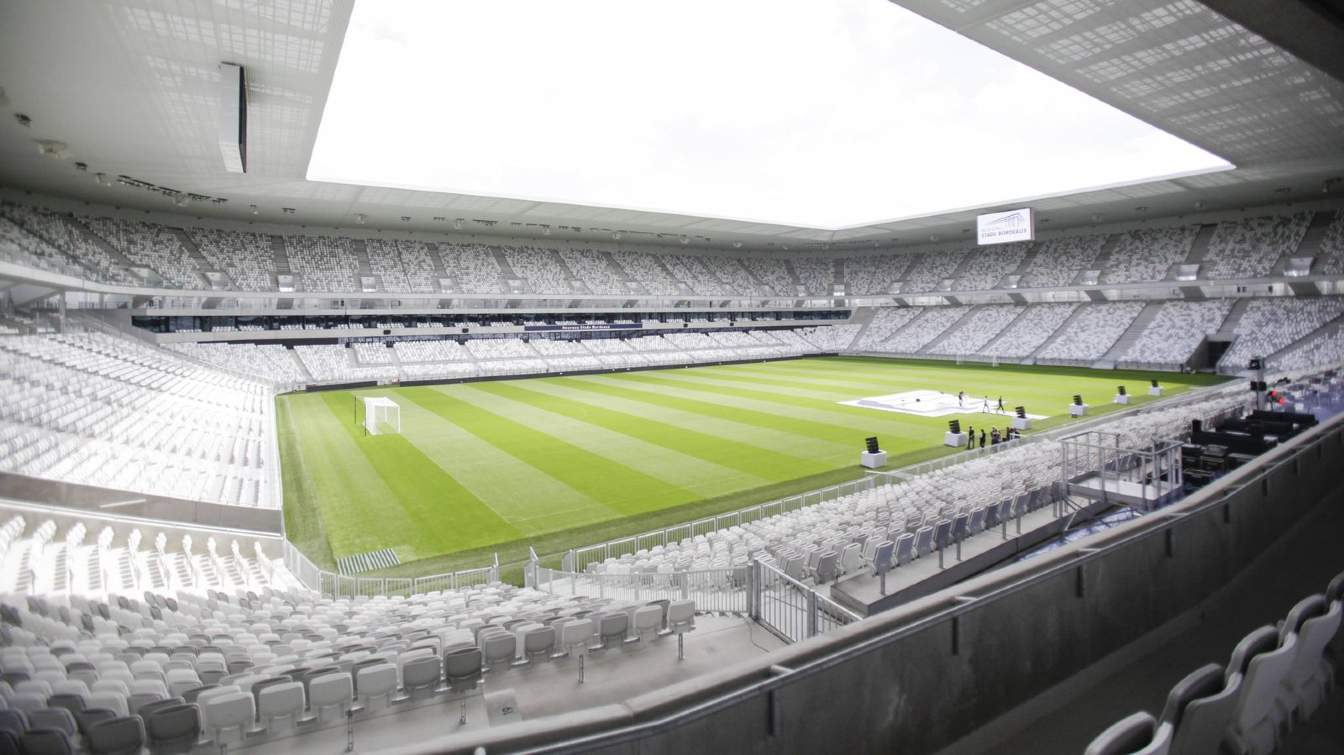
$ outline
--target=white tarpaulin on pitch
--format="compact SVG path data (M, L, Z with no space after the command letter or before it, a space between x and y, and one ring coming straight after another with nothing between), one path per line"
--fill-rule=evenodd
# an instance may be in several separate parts
M1012 406L1005 397L1005 412L997 412L997 397L991 397L986 407L986 398L966 396L960 403L957 395L928 390L916 390L838 402L845 405L931 417L939 417L948 415L979 413L987 411L1005 416L1012 414ZM1046 415L1028 414L1027 419L1044 419Z

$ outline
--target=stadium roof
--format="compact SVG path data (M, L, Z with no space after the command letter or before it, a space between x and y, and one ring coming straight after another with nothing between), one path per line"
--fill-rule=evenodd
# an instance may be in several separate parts
M190 0L51 0L0 5L0 110L0 184L123 206L173 209L158 187L196 196L182 211L201 216L253 219L282 222L352 227L361 213L375 227L553 237L671 242L764 248L905 244L960 237L976 212L1005 208L998 205L837 230L573 204L307 181L307 167L354 4L353 0L294 0L254 4ZM1344 190L1344 162L1344 83L1194 0L1041 0L903 0L899 4L1235 164L1234 170L1033 200L1048 229L1187 212L1199 207L1246 206L1301 197L1319 198L1324 186ZM249 173L225 173L216 143L220 61L243 64L249 74ZM1324 21L1302 31L1300 44L1275 27L1274 35L1326 70L1338 71L1328 51L1344 49L1344 30ZM1330 7L1287 1L1282 12L1244 12L1260 3L1230 4L1244 23L1274 27L1277 18L1329 12ZM448 90L452 77L424 78L427 97ZM51 140L58 159L40 155L35 140ZM94 182L97 172L108 177L111 187ZM32 119L25 127L13 117L20 112Z

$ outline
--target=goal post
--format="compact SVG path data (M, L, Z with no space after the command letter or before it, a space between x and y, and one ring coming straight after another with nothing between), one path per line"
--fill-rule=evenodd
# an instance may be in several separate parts
M388 397L363 397L364 411L364 427L368 435L395 434L401 434L400 409L398 404Z

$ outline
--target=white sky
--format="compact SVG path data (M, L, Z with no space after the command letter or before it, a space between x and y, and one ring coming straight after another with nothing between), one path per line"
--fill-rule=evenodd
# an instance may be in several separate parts
M311 180L542 200L834 228L1227 167L1222 160L884 0L357 0L308 170Z

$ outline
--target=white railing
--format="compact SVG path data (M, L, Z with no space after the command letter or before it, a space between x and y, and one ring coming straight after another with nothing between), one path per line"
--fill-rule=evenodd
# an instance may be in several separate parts
M824 488L665 528L569 550L562 558L562 571L585 571L591 564L658 546L666 546L690 538L793 511L869 490L876 486L888 484L894 481L882 476L869 475Z
M751 618L788 643L798 642L860 620L860 616L839 605L812 587L790 577L770 563L758 560L752 562Z
M287 540L284 543L284 564L291 574L306 587L324 596L334 598L385 595L408 595L459 589L465 587L498 582L500 569L497 553L492 565L436 575L400 578L394 577L369 577L347 576L321 569Z
M747 614L749 607L749 570L747 566L665 573L593 574L561 571L542 567L533 562L528 568L528 586L553 594L608 598L620 602L647 602L657 600L695 600L696 611Z

